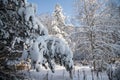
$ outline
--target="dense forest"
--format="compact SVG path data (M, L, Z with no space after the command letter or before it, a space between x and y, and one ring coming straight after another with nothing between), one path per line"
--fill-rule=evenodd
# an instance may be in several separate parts
M69 17L64 14L62 6L58 2L55 6L52 14L48 13L44 13L40 15L37 14L37 7L34 3L30 3L26 0L0 0L0 79L3 80L120 80L120 0L113 1L115 0L73 0L73 16Z

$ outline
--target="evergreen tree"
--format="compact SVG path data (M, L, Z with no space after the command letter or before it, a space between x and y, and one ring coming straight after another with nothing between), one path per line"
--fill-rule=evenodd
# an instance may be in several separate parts
M72 52L67 44L62 40L61 39L54 36L51 36L49 35L47 30L42 24L36 16L36 5L29 3L25 0L1 0L0 3L0 45L2 45L0 48L0 54L1 56L0 60L2 64L0 66L2 66L6 69L5 65L8 66L13 65L17 65L17 63L13 63L15 62L16 60L18 63L22 61L27 62L28 62L28 59L32 60L30 62L32 69L37 69L35 70L39 71L39 65L42 65L47 68L46 63L48 63L48 67L50 68L52 72L54 72L55 64L63 65L70 74L71 78L72 76L73 61L72 59L73 57ZM13 62L12 64L9 62Z

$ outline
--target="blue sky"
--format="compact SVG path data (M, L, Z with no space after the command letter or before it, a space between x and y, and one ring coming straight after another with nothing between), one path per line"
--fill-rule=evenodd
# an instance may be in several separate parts
M65 15L71 15L73 11L73 0L28 0L28 2L31 2L37 4L37 14L46 13L52 13L54 10L55 4L59 3L62 7Z
M26 1L31 2L37 4L37 14L46 13L52 13L54 10L55 4L59 3L62 7L63 9L63 13L64 11L65 15L70 15L68 16L72 15L73 11L74 13L73 8L73 4L74 0L28 0ZM110 0L113 1L117 4L120 5L120 0Z

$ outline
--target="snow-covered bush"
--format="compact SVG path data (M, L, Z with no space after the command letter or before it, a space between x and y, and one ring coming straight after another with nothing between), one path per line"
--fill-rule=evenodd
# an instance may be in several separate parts
M120 80L120 62L117 62L113 68L113 64L109 64L107 68L107 73L109 80Z
M120 80L120 65L118 66L117 66L115 70L113 72L112 76L112 80Z
M118 62L117 62L114 64L111 63L107 65L107 70L106 70L108 78L110 79L108 80L120 80L120 75L119 77L120 71L120 63Z
M41 36L37 38L28 49L23 52L25 52L22 57L21 59L27 60L25 59L30 58L32 60L32 64L33 68L37 69L39 65L40 64L44 65L46 68L46 64L47 62L49 67L52 71L53 72L54 72L54 68L55 64L60 64L61 66L65 66L66 70L68 71L72 70L73 66L73 59L72 61L73 56L72 52L67 44L60 39L56 37L52 36Z

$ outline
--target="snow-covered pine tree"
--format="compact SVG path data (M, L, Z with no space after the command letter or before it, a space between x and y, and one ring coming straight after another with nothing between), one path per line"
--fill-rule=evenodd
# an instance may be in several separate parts
M46 67L46 63L48 63L48 67L54 72L55 64L63 65L70 74L71 78L72 77L73 59L72 61L73 56L72 52L69 47L64 41L59 38L53 36L49 36L47 29L45 28L36 16L36 5L27 2L27 0L0 0L0 45L3 45L1 46L0 47L0 57L1 64L0 66L2 66L6 69L5 65L9 66L12 65L16 65L23 60L24 60L26 63L29 58L30 60L32 69L36 69L38 70L39 65L42 65Z
M70 34L69 30L71 26L68 25L70 24L66 24L66 16L64 15L62 7L58 4L56 4L55 7L54 11L52 15L53 15L52 26L52 30L51 30L53 35L57 36L58 38L58 35L60 39L61 37L67 44L71 45L72 43L70 38ZM71 46L70 45L70 47L71 47Z
M53 15L54 19L53 24L56 25L61 29L63 29L65 25L65 20L66 18L64 14L63 13L62 7L58 4L55 5L55 11L54 9Z

